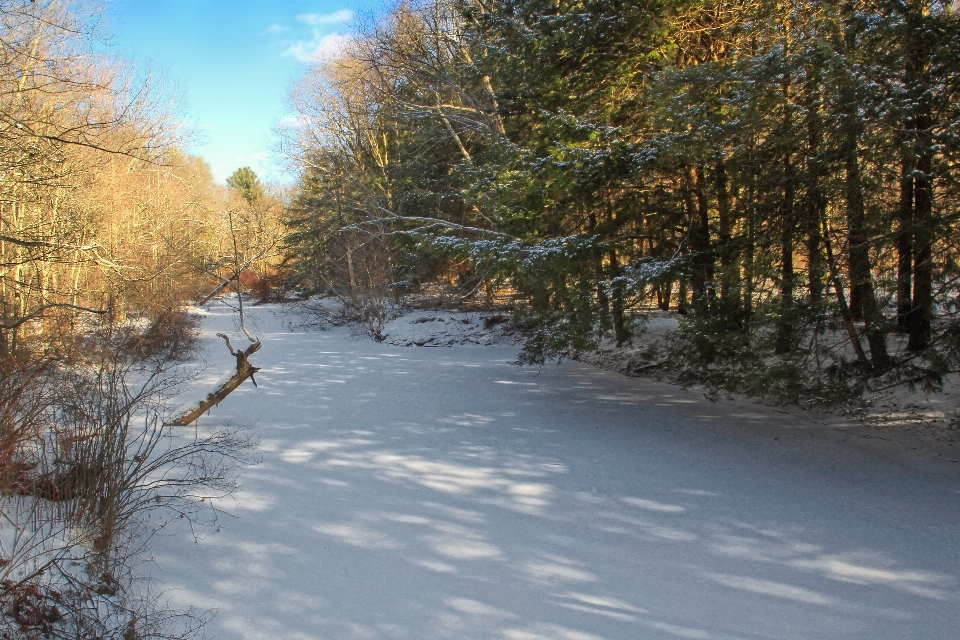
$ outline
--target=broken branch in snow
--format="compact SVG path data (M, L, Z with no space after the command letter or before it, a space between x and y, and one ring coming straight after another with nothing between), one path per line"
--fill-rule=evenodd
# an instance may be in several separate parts
M208 394L207 398L199 402L198 406L183 413L168 423L173 426L188 426L213 407L217 405L242 384L247 378L251 379L256 387L254 375L261 368L252 366L248 361L248 357L260 349L261 344L258 340L252 344L244 351L234 349L228 337L222 333L218 333L225 341L229 351L236 359L236 373L225 382L216 390Z
M627 373L630 375L635 375L640 372L654 369L669 363L669 359L665 359L658 361L638 366L629 368Z

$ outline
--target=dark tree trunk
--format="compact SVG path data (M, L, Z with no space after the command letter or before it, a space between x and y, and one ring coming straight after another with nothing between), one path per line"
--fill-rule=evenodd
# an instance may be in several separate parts
M902 162L900 185L900 199L897 217L898 226L896 238L897 260L897 327L899 331L904 332L908 331L912 302L913 250L913 228L914 172L915 163L910 150L905 150Z
M659 309L665 311L669 310L673 284L670 280L656 285L657 304Z
M817 304L823 297L825 271L823 257L823 241L821 233L821 221L825 215L828 201L823 192L824 165L820 155L822 131L819 113L811 106L811 114L808 121L808 176L806 216L804 222L806 231L808 298L811 303ZM819 88L817 87L811 100L816 102L819 98Z
M825 217L821 222L823 244L826 252L829 274L829 278L832 283L842 318L857 359L865 371L870 371L872 367L862 347L860 337L855 328L853 318L846 299L842 283L837 266L837 261L832 250L832 243Z
M704 189L704 176L702 168L698 167L691 170L691 192L696 201L696 211L693 220L694 227L691 232L691 240L696 254L694 263L699 291L695 288L694 293L694 309L697 314L705 314L709 311L712 294L714 267L709 225L709 210L708 203Z
M934 232L932 168L933 146L932 131L933 122L929 93L929 76L930 45L927 41L929 31L925 22L929 14L929 4L921 0L911 0L908 7L908 63L907 70L908 90L915 96L912 101L915 106L915 166L913 188L914 207L912 224L913 232L913 279L912 306L907 326L909 334L908 351L921 352L929 346L931 337L933 294L933 254Z
M709 230L709 220L706 200L702 190L702 170L689 168L686 175L684 195L690 223L690 244L693 254L691 277L694 313L705 316L709 309L709 295L708 291L712 278L712 260Z
M850 294L849 307L852 318L856 321L863 321L862 293L862 288L854 283L863 281L862 271L854 264L853 249L851 249L851 256L848 265L848 279L850 283ZM853 238L848 236L848 245L853 246Z
M844 196L848 228L848 265L850 280L850 297L848 330L852 329L853 319L863 319L865 326L865 332L871 355L870 367L875 375L889 368L890 360L886 346L886 331L885 322L876 300L871 270L870 253L862 180L859 162L859 150L862 133L862 118L859 112L856 80L851 75L841 79L840 98L840 112L843 117L843 127L841 131L841 158L844 164ZM853 50L858 46L857 37L859 25L855 3L849 0L844 3L842 10L845 22L842 52ZM833 265L835 287L839 282ZM842 297L841 290L838 294L838 302ZM852 338L858 346L859 339Z
M877 303L872 279L862 186L855 142L848 146L846 157L845 196L848 222L849 261L851 277L851 299L856 292L860 306L861 316L865 324L865 331L870 350L873 370L878 373L888 368L890 361L886 346L886 337L885 322Z
M781 238L781 269L780 314L777 337L775 348L775 353L782 354L789 352L792 348L794 339L794 299L795 279L793 255L794 251L794 229L795 225L794 204L795 195L794 188L794 171L790 153L784 156L783 162L784 176L784 190L781 217L782 221Z
M746 199L748 203L746 214L746 234L744 252L744 270L743 277L744 281L742 306L743 330L748 330L749 325L753 310L753 298L755 289L754 268L754 262L756 238L756 208L753 197L753 189L751 188Z
M732 225L729 189L726 167L723 162L718 162L715 168L715 187L717 200L718 222L718 245L721 268L721 286L720 295L725 311L737 305L739 297L736 287L738 275L734 270L734 255L732 243ZM730 297L734 298L734 303L730 304Z
M932 309L932 286L933 266L932 262L933 226L931 171L932 165L928 149L923 149L918 156L914 190L914 247L912 308L910 316L908 350L915 352L923 351L928 347L931 339ZM918 138L925 134L924 128L929 126L929 120L918 118Z
M612 310L614 330L617 346L620 346L629 339L629 331L626 326L625 309L622 288L615 286L612 292ZM615 278L619 273L619 266L617 254L615 250L609 252L609 257L611 269L611 275Z
M602 330L607 330L612 329L610 309L610 303L605 284L606 280L602 254L598 251L593 258L593 264L595 275L597 282L597 300L599 308L600 324ZM588 218L590 231L594 232L597 226L597 222L596 215L591 213Z

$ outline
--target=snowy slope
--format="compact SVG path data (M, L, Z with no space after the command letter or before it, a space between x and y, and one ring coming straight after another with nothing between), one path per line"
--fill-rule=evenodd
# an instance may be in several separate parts
M351 337L349 330L291 333L275 308L257 307L259 389L247 384L201 422L205 427L227 420L256 426L263 462L244 471L244 487L221 531L195 543L185 527L155 538L156 576L174 602L220 609L206 633L224 639L362 638L560 640L659 638L725 639L730 638L957 638L960 627L960 483L955 464L877 447L849 432L750 405L708 403L696 394L570 362L538 371L511 367L515 346L454 346L442 349L402 347ZM236 330L230 313L216 306L204 321L214 379L232 360L212 333Z
M392 320L386 324L383 330L385 344L400 346L441 347L470 344L488 346L495 344L516 344L521 338L504 315L490 313L470 312L455 313L434 311L412 311Z

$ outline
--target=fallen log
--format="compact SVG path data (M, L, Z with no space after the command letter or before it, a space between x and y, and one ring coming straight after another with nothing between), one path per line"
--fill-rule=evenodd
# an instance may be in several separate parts
M243 351L234 350L228 336L219 332L217 335L225 340L227 347L232 355L236 357L236 372L216 390L208 394L207 398L199 402L198 406L183 413L167 424L174 426L188 426L213 407L217 405L242 384L247 378L251 379L256 387L256 381L254 375L260 368L251 365L248 360L249 356L259 350L261 346L260 341L256 341Z

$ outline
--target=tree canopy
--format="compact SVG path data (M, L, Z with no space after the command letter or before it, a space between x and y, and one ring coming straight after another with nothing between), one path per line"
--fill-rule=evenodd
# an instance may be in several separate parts
M249 167L242 167L233 172L226 180L227 186L237 192L250 204L264 196L264 190L256 173Z
M317 64L291 95L302 125L290 135L303 175L289 217L288 253L297 278L318 290L417 291L433 283L453 282L466 297L481 289L506 295L528 337L520 361L534 363L595 347L607 338L623 345L642 328L643 313L658 307L683 316L669 356L676 366L720 387L817 402L831 388L923 382L934 385L960 365L960 328L956 164L960 147L960 20L953 3L912 0L823 1L793 4L770 0L689 2L684 0L639 2L427 0L403 4L362 29L337 59Z

